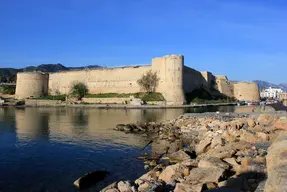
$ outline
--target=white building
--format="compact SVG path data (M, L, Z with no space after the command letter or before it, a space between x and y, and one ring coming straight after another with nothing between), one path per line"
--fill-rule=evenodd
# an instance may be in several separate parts
M260 94L261 98L268 98L279 99L279 95L284 92L283 91L281 88L274 88L270 87L268 88L267 88L263 90L262 90Z

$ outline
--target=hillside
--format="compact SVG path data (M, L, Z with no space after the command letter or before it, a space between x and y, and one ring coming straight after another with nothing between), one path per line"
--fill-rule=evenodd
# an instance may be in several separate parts
M259 80L255 80L252 82L256 82L258 84L259 88L259 90L263 90L262 89L270 87L279 88L283 89L285 92L287 89L287 83L275 84L264 81Z
M23 68L18 69L12 68L0 68L0 82L15 82L16 73L25 71L26 72L38 71L47 72L53 72L64 71L75 70L88 69L99 68L102 66L95 65L91 65L80 67L67 67L61 64L40 64L42 65L34 66L30 66Z

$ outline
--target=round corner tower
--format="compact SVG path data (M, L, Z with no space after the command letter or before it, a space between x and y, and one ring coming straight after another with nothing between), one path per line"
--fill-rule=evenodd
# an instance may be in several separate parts
M18 73L17 74L17 78L16 87L15 98L20 99L24 99L30 97L38 97L43 96L48 94L48 87L49 75L48 73L36 72L20 72Z
M183 75L184 59L183 55L171 54L173 55L169 55L162 57L158 58L154 58L152 61L152 70L156 72L157 72L158 75L160 79L159 85L157 91L162 93L165 98L167 102L167 104L181 104L185 103L185 99L183 89Z
M253 82L236 82L234 83L233 84L234 92L234 96L237 100L252 101L259 101L260 99L259 89L257 83Z

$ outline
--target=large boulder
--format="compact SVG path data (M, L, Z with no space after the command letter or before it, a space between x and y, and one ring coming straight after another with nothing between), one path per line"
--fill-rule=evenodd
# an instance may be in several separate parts
M256 126L256 123L253 118L248 118L247 121L248 126L252 128Z
M260 114L258 118L257 119L257 120L260 125L267 126L271 125L274 121L274 117L273 115L265 114Z
M287 132L285 132L276 139L273 143L268 149L267 162L267 166L268 178L265 185L265 192L286 192L287 190L287 138Z
M226 158L222 160L226 162L234 168L232 169L237 169L239 165L235 159L236 158Z
M206 138L200 141L199 144L196 145L195 150L197 155L201 154L207 151L208 147L209 146L210 146L212 139L211 137L206 137Z
M223 174L225 170L221 168L195 168L190 171L190 175L187 177L186 178L186 182L193 184L197 184L201 183L202 184L214 182L218 182L219 179Z
M267 167L268 171L270 171L275 167L281 164L287 164L287 131L285 134L281 135L278 137L276 139L268 149L268 154L266 159L267 163Z
M143 184L139 185L138 190L138 192L163 192L164 187L162 183L160 182L155 181L151 182L147 182Z
M156 173L154 171L151 171L147 172L147 173L143 175L139 178L136 180L135 181L136 184L139 185L140 185L146 182L150 182L155 179L156 179Z
M187 170L187 167L183 166L180 164L174 164L176 165L171 165L166 167L159 176L158 179L163 181L168 182L173 180L177 180L183 178L184 176L184 172L186 168Z
M179 150L179 151L173 153L169 155L168 156L170 161L173 162L177 162L175 163L186 161L186 160L190 160L191 159L189 155L184 151L183 150Z
M263 137L262 135L259 135L251 131L243 130L241 130L240 139L248 142L253 143L259 142L267 140L268 137L267 136Z
M217 146L223 146L224 144L224 139L219 135L215 136L212 140L211 144L211 148L215 148Z
M272 167L274 168L268 172L268 178L265 185L265 192L287 192L287 164L281 164L276 167Z
M174 191L175 192L201 192L202 190L202 184L197 184L181 183L177 183L175 188Z
M207 157L216 157L221 159L233 157L231 156L234 155L236 153L235 148L234 150L231 146L227 145L224 145L226 146L219 146L215 148L208 150L208 152L203 154L199 156L199 160L200 159Z
M281 118L276 120L275 123L274 128L275 126L275 130L276 129L286 130L287 132L287 118L285 117L281 117Z
M120 181L117 185L118 190L121 192L135 192L136 190L134 186L133 187L130 181Z
M206 158L205 158L199 161L198 167L201 168L217 168L228 169L229 167L229 165L225 162L223 162L220 158L214 157L208 157Z

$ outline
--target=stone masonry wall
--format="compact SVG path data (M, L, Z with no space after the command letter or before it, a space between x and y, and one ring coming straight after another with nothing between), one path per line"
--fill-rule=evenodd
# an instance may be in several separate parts
M50 74L49 83L49 89L52 95L57 93L64 94L69 93L72 87L74 82L82 82L86 84L91 94L104 93L130 93L141 92L140 88L137 83L137 80L146 72L151 69L151 66L142 66L138 67L126 67L116 68L98 69L90 70L72 71L52 73Z
M221 76L216 76L216 83L218 91L226 96L233 97L234 95L233 88L231 84L228 80L226 76L225 76L219 75Z
M184 56L174 54L152 59L152 65L146 66L121 67L115 68L104 68L87 70L69 71L46 74L40 73L18 73L17 75L16 98L24 98L32 96L37 97L44 95L48 93L52 95L63 94L69 94L74 82L82 82L86 84L91 94L104 93L133 93L143 91L137 83L137 80L145 73L150 70L157 73L160 80L156 92L162 93L166 100L166 104L181 104L185 103L185 98L184 93L192 92L195 89L203 87L208 91L215 93L211 89L216 89L221 93L231 97L233 96L239 100L259 100L259 92L257 84L253 83L230 83L225 76L215 76L209 72L200 72L188 67L184 66Z
M259 89L257 84L252 82L238 82L234 83L231 84L233 84L234 92L234 97L239 100L253 101L257 101L260 100Z
M47 95L48 93L48 82L49 74L45 73L35 72L24 72L22 73L18 73L17 75L16 90L15 94L15 98L20 99L25 99L25 98L33 96L34 97L39 97L43 95Z
M202 87L206 87L204 88L209 89L207 80L204 78L200 72L193 69L185 66L184 68L183 77L184 81L183 86L184 92L189 93L193 91L195 89L201 88Z

